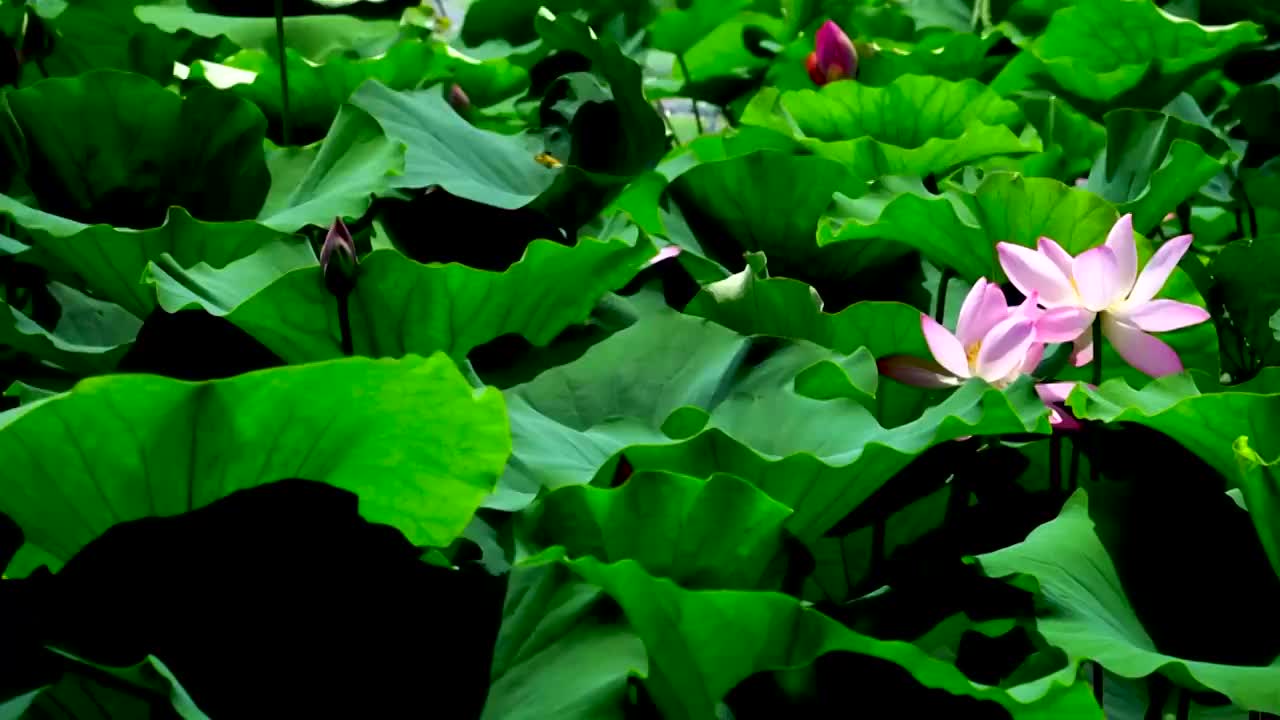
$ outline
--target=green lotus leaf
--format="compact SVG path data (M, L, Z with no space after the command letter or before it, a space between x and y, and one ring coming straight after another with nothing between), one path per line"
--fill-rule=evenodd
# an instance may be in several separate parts
M1271 712L1280 707L1280 696L1276 691L1280 677L1280 662L1263 665L1235 665L1192 659L1161 651L1141 622L1128 597L1117 568L1091 516L1091 499L1081 490L1068 500L1058 518L1034 530L1023 543L978 557L984 571L995 578L1021 573L1035 578L1049 607L1036 619L1037 630L1052 644L1063 649L1072 658L1092 658L1110 671L1126 678L1142 678L1161 671L1196 689L1208 688L1224 694L1240 707Z
M512 209L527 205L552 184L560 171L539 163L540 143L530 136L506 136L473 127L450 106L438 88L411 92L394 92L374 79L363 84L351 98L351 103L374 118L390 139L408 146L404 172L396 186L421 189L435 184L454 195L499 208Z
M0 311L0 343L22 351L79 375L89 375L111 371L132 344L141 326L140 320L117 305L97 300L61 283L51 283L47 290L60 307L58 321L52 329L46 329L16 308L9 306Z
M704 479L667 472L643 471L632 475L620 488L607 489L571 485L552 492L526 514L527 538L537 547L551 547L573 558L590 556L607 563L628 559L638 562L651 575L669 578L685 587L709 589L757 589L777 586L785 559L783 527L792 511L740 478L719 474Z
M547 345L567 326L584 321L603 295L626 284L654 254L647 244L630 245L622 240L601 241L585 238L571 248L547 240L530 244L523 259L504 272L480 270L458 264L422 265L391 249L376 250L361 260L357 284L349 299L353 347L357 354L375 357L394 357L443 351L460 360L476 347L506 334L520 334L536 345ZM184 308L198 308L229 319L289 362L306 362L340 357L342 353L336 302L324 286L322 271L309 248L281 243L219 269L203 263L184 268L176 259L163 258L149 267L148 276L161 306L172 313Z
M914 457L935 444L967 435L1043 432L1048 428L1043 407L1022 383L1003 393L978 382L966 385L913 422L889 429L878 424L865 399L842 392L852 378L874 373L871 356L862 351L843 363L841 356L811 344L745 337L702 320L675 314L655 314L608 338L571 363L546 371L531 382L506 390L515 447L514 458L489 506L510 509L525 507L540 489L585 484L620 450L644 446L663 448L695 447L709 459L723 456L700 443L713 442L781 464L773 477L787 482L762 488L795 512L789 528L804 539L819 536L855 508ZM833 391L799 393L797 378L821 362L853 368ZM723 471L756 482L761 470L739 465L656 468L702 477Z
M192 266L199 263L219 268L234 260L245 257L273 242L290 242L310 252L304 244L256 222L206 223L193 218L181 208L172 208L163 225L149 230L119 229L106 224L87 225L32 209L0 195L0 214L12 216L32 240L32 248L24 253L24 259L73 272L102 299L115 303L142 319L156 307L155 294L144 282L144 272L148 264L168 254L180 265Z
M403 172L406 148L401 144L387 139L376 122L364 112L351 106L343 106L324 139L318 146L274 148L266 155L271 177L271 186L259 216L262 225L283 232L292 232L308 225L326 227L337 217L359 218L367 211L374 196L388 193Z
M1134 230L1147 234L1159 225L1165 216L1194 195L1224 168L1228 160L1226 145L1210 131L1190 124L1163 113L1134 110L1115 110L1105 116L1107 138L1106 147L1094 165L1086 187L1117 206L1121 213L1133 213Z
M358 494L362 516L401 529L415 544L444 546L458 535L493 484L507 458L509 438L501 398L492 391L477 392L444 354L393 361L358 358L268 370L205 383L188 383L151 375L123 375L84 380L72 390L0 414L0 445L8 459L0 508L24 530L31 556L61 563L114 524L143 517L172 515L206 505L239 489L294 477L326 482ZM402 422L406 412L416 418L412 424Z
M26 181L42 211L85 223L103 222L140 229L158 226L171 206L181 207L196 218L213 221L247 220L257 215L267 191L269 176L261 150L266 121L251 103L207 88L195 88L185 99L144 76L112 70L100 70L69 78L53 78L5 95L24 142L25 154L8 159L25 169Z
M1037 139L1018 137L1025 121L1016 103L1003 99L975 80L952 82L938 77L903 75L882 88L854 82L832 82L819 90L780 91L763 89L746 109L742 122L785 131L793 127L813 152L845 164L857 178L869 181L882 175L923 175L942 172L992 155L1023 154L1042 149Z
M1053 14L1047 28L1029 47L1051 82L1070 96L1113 106L1159 107L1184 90L1187 85L1226 60L1233 53L1263 41L1264 35L1260 26L1246 21L1218 27L1207 27L1172 15L1147 0L1081 0Z
M574 571L599 586L617 600L651 657L646 685L665 718L697 718L714 716L716 704L732 689L755 672L805 667L828 653L846 652L867 655L889 662L910 673L916 683L963 697L991 701L1018 718L1103 717L1084 684L1073 683L1070 675L1050 677L1023 692L1015 693L974 683L953 666L934 658L910 643L882 641L854 632L789 596L769 592L685 590L669 580L648 575L639 563L629 560L607 564L591 556L569 562Z
M394 20L366 20L346 15L319 15L291 16L284 18L285 45L313 62L324 62L331 57L350 51L365 56L377 55L386 50L397 38L400 32L399 23ZM212 39L225 38L242 49L274 50L277 41L275 19L269 15L264 17L236 17L195 11L184 4L161 3L138 6L134 12L139 20L170 34L186 31L200 37Z

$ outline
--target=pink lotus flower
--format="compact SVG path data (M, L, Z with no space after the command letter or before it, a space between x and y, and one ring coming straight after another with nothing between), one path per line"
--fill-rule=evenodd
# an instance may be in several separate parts
M1017 308L1010 308L1003 293L998 286L981 278L969 292L962 306L954 334L927 315L921 314L921 324L925 339L934 358L934 363L902 355L885 358L878 364L882 373L907 384L935 388L955 386L977 376L998 387L1006 386L1020 375L1035 369L1043 355L1043 344L1035 341L1036 310L1034 296Z
M1050 238L1041 238L1036 250L1008 243L998 243L997 250L1002 268L1016 287L1029 296L1034 294L1045 310L1036 324L1037 342L1074 342L1073 363L1079 367L1093 358L1091 325L1100 313L1103 333L1123 358L1139 370L1156 377L1182 371L1181 360L1169 345L1147 333L1174 330L1204 322L1210 316L1203 308L1172 300L1154 299L1193 240L1189 234L1164 242L1139 275L1131 215L1125 214L1111 229L1104 244L1073 257Z
M1054 382L1050 383L1039 383L1035 387L1038 397L1048 408L1050 412L1050 423L1053 428L1065 431L1072 431L1081 428L1081 423L1065 408L1065 401L1075 386L1076 382Z
M815 49L806 59L806 67L813 82L820 86L840 79L855 77L858 59L854 46L848 36L834 21L828 20L821 27L815 35Z

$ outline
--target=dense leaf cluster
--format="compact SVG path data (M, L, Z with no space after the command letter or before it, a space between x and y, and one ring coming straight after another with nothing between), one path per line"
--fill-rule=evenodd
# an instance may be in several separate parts
M0 718L438 717L524 720L831 718L1252 718L1280 712L1280 10L1245 0L276 0L9 0L0 9L0 483ZM1193 236L1156 300L1211 319L1159 334L1185 369L1152 379L1104 340L1089 359L1067 341L992 380L951 372L954 387L923 388L896 381L938 370L938 333L974 322L967 299L985 294L1034 310L1038 297L1008 264L1008 250L1049 239L1079 258L1131 223L1140 265ZM956 347L981 364L986 340Z

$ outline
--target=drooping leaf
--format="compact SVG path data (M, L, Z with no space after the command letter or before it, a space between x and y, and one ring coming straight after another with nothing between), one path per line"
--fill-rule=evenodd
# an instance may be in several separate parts
M185 99L143 76L104 69L69 78L54 78L6 95L15 120L25 140L26 156L8 159L25 168L27 181L42 211L88 224L102 222L139 229L153 228L162 223L170 206L182 207L194 217L211 221L247 220L257 216L270 181L261 151L265 122L260 112L246 101L205 88L195 88Z
M1134 230L1147 234L1160 224L1165 215L1190 198L1223 169L1227 159L1225 144L1210 132L1162 113L1133 110L1115 110L1106 115L1107 144L1091 170L1087 187L1118 207L1120 212L1133 214ZM1206 151L1206 147L1216 151L1212 154Z
M44 328L16 308L6 306L0 316L0 344L8 345L78 374L87 375L111 371L133 341L141 325L137 318L119 306L94 299L66 285L52 283L48 290L61 307L58 323L52 330Z
M1276 333L1270 321L1280 309L1280 293L1271 279L1280 260L1280 235L1270 235L1229 243L1215 256L1210 269L1232 324L1241 334L1248 345L1246 354L1260 363L1271 355L1276 344Z
M1224 694L1241 707L1273 712L1280 704L1276 691L1280 664L1249 666L1218 663L1177 656L1161 651L1136 615L1116 567L1091 518L1090 499L1083 491L1076 491L1057 519L1036 529L1023 543L978 557L985 572L997 578L1023 572L1036 580L1050 607L1036 620L1037 630L1053 644L1063 649L1070 657L1094 659L1110 671L1126 678L1142 678L1161 671L1195 688L1208 688Z
M377 250L362 259L354 291L348 299L354 352L371 357L400 357L410 353L426 355L440 350L459 360L476 347L506 334L520 334L536 345L545 345L567 326L583 321L604 294L627 283L654 254L647 244L631 245L620 239L605 242L584 238L574 248L547 241L531 243L524 258L505 272L480 270L458 264L422 265L391 249ZM174 259L162 258L148 270L161 306L171 312L194 307L228 318L289 362L306 362L341 357L341 334L335 301L325 288L322 270L307 248L279 244L220 269L201 263L186 268Z
M376 122L367 113L350 106L343 106L320 146L277 148L267 153L272 183L258 218L265 226L283 232L291 232L307 225L328 226L335 217L357 218L364 214L374 196L388 191L403 172L406 148L401 144L387 139Z
M421 188L437 185L454 195L503 209L514 209L527 205L554 182L558 171L539 163L537 158L541 150L537 141L527 136L505 136L473 127L449 106L438 88L411 92L394 92L375 80L360 86L351 99L352 104L371 115L391 139L408 146L404 174L395 185L400 187Z
M61 563L108 528L124 520L180 513L212 502L236 490L295 476L322 481L357 493L364 517L397 527L418 545L446 545L460 532L504 465L509 441L501 398L492 392L477 393L443 354L429 358L409 357L399 361L352 359L264 371L207 383L187 383L150 375L127 375L85 380L71 391L0 414L0 444L8 461L0 508L23 528L30 552ZM411 412L416 422L402 423L403 412Z

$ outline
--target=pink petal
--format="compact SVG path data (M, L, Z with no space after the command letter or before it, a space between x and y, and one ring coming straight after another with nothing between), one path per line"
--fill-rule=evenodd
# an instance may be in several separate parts
M1123 291L1128 291L1134 284L1137 274L1137 253L1132 224L1132 214L1125 214L1113 225L1105 241L1105 247L1110 249L1116 261L1119 283Z
M1075 367L1081 367L1091 362L1094 354L1092 332L1082 332L1076 339L1073 344L1073 350L1070 360Z
M1022 318L1013 316L994 326L983 341L976 360L976 375L990 382L1002 380L1022 366L1035 339L1035 322Z
M1135 305L1145 303L1156 296L1182 257L1190 247L1192 240L1192 235L1183 235L1171 239L1163 244L1156 252L1140 273L1128 297L1128 304Z
M1134 326L1104 315L1103 331L1105 335L1122 358L1132 366L1149 375L1156 377L1182 372L1183 366L1176 352L1169 345Z
M1105 309L1123 297L1129 286L1121 286L1117 260L1111 250L1103 245L1084 251L1073 260L1072 279L1084 306L1095 312Z
M1025 295L1038 294L1042 305L1050 307L1066 304L1076 304L1076 295L1066 274L1047 256L1029 248L1009 243L1002 242L997 244L997 251L1002 268L1013 284Z
M1035 389L1040 399L1046 403L1060 403L1065 402L1067 398L1077 385L1077 382L1054 382L1036 384Z
M1076 340L1083 333L1087 334L1096 314L1084 308L1076 307L1060 307L1048 310L1041 314L1036 324L1037 340L1041 342L1052 343L1071 342Z
M1073 257L1068 253L1055 241L1047 237L1041 237L1038 241L1038 251L1048 257L1056 264L1066 277L1070 277Z
M960 378L967 378L971 376L965 349L954 335L928 315L921 314L922 328L926 342L936 361L947 371Z
M1039 298L1037 292L1033 292L1026 296L1021 304L1010 313L1010 315L1015 315L1023 319L1029 320L1033 322L1037 320L1044 311L1038 306Z
M1160 332L1174 330L1205 322L1210 318L1210 314L1203 308L1191 304L1165 299L1158 299L1125 310L1116 318L1147 332Z
M982 278L975 284L966 297L959 314L955 336L964 347L981 340L994 325L1008 316L1009 312L1006 298L998 286Z
M1022 374L1028 374L1033 373L1043 359L1045 347L1044 343L1034 342L1028 350L1024 361L1019 369Z
M935 388L952 387L960 383L958 379L948 373L937 363L905 355L894 355L877 361L878 370L881 374L908 385L926 388Z

